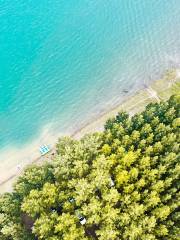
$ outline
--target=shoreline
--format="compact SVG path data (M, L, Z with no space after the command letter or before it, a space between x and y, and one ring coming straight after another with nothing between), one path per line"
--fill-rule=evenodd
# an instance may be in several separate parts
M180 81L180 69L175 69L166 73L162 79L152 81L149 86L144 85L144 88L139 90L135 92L131 95L126 97L122 102L113 106L112 108L105 112L101 112L100 114L95 117L91 119L79 128L74 131L70 136L76 139L79 139L86 134L98 131L102 131L104 124L108 118L116 115L120 110L124 110L128 112L130 116L131 116L138 112L142 111L147 104L151 102L157 102L168 99L174 92L174 87L176 83ZM44 141L43 135L47 137L51 143L52 147L50 152L44 156L41 156L39 152L30 151L28 144L23 150L19 150L22 154L21 167L22 168L18 169L18 165L14 162L14 166L7 172L1 175L0 186L0 193L12 191L12 186L18 176L22 174L24 169L29 165L34 164L40 164L46 161L50 161L54 156L55 151L57 142L59 137L61 137L59 134L55 135L48 132L49 127L45 126L43 133L41 137ZM6 157L8 161L4 160L7 166L5 169L9 169L11 167L8 164L12 165L11 160L13 150L8 153L10 158ZM31 157L29 157L29 161L25 160L25 154L27 158L27 155L28 150ZM37 149L38 141L33 142L33 146ZM24 160L22 159L24 155ZM4 153L4 157L6 156Z

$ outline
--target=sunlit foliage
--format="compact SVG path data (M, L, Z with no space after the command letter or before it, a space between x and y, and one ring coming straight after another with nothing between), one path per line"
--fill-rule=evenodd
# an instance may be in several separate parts
M28 240L32 239L53 240L84 240L88 239L111 240L153 240L157 239L170 240L179 239L180 234L178 226L179 216L179 186L178 182L180 170L179 160L180 126L180 96L175 95L166 102L148 104L144 112L134 115L131 119L125 111L120 113L114 118L110 119L106 122L104 132L87 135L79 141L66 137L60 139L57 145L57 155L53 162L40 166L30 166L18 180L12 194L5 194L0 197L0 240ZM28 228L28 220L33 225Z

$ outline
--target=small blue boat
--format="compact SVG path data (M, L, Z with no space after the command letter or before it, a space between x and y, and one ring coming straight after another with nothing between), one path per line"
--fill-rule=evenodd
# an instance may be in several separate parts
M39 149L39 150L41 154L42 155L43 155L47 154L50 150L50 148L46 145L42 145Z

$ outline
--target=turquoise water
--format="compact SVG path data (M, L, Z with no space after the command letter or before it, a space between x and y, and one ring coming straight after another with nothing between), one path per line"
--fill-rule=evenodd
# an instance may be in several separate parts
M167 1L161 0L58 0L13 0L1 1L0 1L0 135L0 148L15 146L28 142L37 137L45 125L51 123L55 132L70 133L78 128L89 119L96 116L122 100L125 96L122 90L129 90L129 95L141 86L144 80L149 81L159 76L167 67L178 66L180 62L180 0Z

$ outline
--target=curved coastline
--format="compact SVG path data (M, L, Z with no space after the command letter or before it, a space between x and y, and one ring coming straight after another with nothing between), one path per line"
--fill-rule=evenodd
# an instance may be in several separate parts
M84 135L91 132L99 131L103 131L103 126L107 119L117 114L120 110L124 110L128 112L132 115L143 110L146 105L151 102L155 102L166 99L174 93L174 87L177 81L179 82L180 78L180 69L168 71L162 79L153 81L149 86L143 86L145 87L127 98L122 102L114 106L106 112L102 112L93 119L91 119L78 129L77 129L71 134L69 134L71 137L79 139ZM51 160L54 156L57 141L60 136L59 133L55 134L51 132L51 126L45 126L40 137L32 143L27 145L23 149L19 149L7 150L2 154L5 164L0 172L1 179L0 180L0 193L6 192L12 190L12 186L18 176L22 173L24 168L28 165L33 163L40 164L45 161ZM38 151L37 151L39 144L42 140L46 140L46 142L53 147L51 147L51 151L46 155L42 157ZM4 160L8 158L8 161Z

